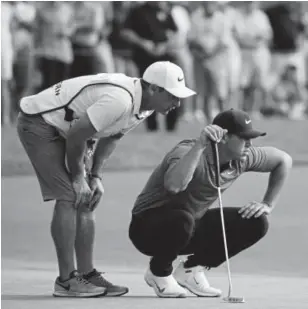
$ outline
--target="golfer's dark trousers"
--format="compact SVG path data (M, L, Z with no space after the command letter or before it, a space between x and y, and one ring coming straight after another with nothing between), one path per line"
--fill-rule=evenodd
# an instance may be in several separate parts
M152 257L150 264L150 268L154 275L159 276L169 276L172 272L172 262L180 255L189 255L188 259L185 263L185 267L193 267L199 265L211 268L216 267L225 262L225 256L222 232L222 227L219 208L209 209L201 219L196 221L189 211L181 209L174 209L165 206L163 207L155 208L144 211L137 215L133 215L129 229L129 236L133 244L141 253ZM230 257L234 256L259 241L268 232L268 222L267 218L264 214L258 218L243 219L238 212L239 208L233 207L224 207L224 213L225 223L229 254Z

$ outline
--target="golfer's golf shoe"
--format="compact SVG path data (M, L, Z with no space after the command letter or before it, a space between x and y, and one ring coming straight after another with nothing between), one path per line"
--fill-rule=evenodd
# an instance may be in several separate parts
M222 294L221 290L211 287L205 275L205 268L201 266L198 266L190 268L184 268L184 262L181 261L177 268L175 270L173 275L178 284L184 287L192 293L198 296L203 297L218 297Z
M165 298L182 298L186 297L187 293L187 291L178 284L174 278L173 275L171 275L164 277L160 277L156 276L152 273L150 269L149 268L146 272L144 279L149 286L153 288L157 296Z

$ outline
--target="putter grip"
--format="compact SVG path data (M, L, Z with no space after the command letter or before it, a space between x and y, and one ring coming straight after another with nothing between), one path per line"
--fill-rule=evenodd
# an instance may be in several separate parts
M212 141L211 142L211 146L213 154L215 169L215 185L218 187L220 187L220 168L219 159L218 148L218 144L216 142Z

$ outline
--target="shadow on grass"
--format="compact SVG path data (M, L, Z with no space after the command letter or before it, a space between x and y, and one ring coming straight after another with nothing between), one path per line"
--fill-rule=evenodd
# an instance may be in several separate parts
M68 300L77 299L75 298L54 297L50 294L33 295L21 294L2 294L1 296L1 300L14 301L33 301L54 300ZM93 299L91 300L103 299L107 301L108 300L118 301L120 302L121 300L125 301L128 299L140 300L147 299L155 300L155 299L159 301L164 300L170 301L179 300L183 300L183 298L160 298L154 295L138 295L134 294L136 295L127 295L120 297L98 297L88 298L88 300ZM202 299L202 298L194 296L195 295L189 295L185 298L188 299L192 299L190 298L198 299ZM219 297L215 299L219 300Z

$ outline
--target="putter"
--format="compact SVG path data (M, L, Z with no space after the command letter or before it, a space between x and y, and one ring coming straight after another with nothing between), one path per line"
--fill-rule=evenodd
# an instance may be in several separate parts
M218 194L218 198L221 218L223 237L225 253L227 267L229 286L228 294L227 296L223 298L223 301L230 303L243 303L245 302L244 297L238 297L232 296L232 289L233 291L231 276L231 272L230 267L228 250L227 243L224 218L222 201L220 183L220 169L219 160L218 145L216 142L212 142L212 146L214 158L215 166L216 164L215 175L215 182L216 182L215 186L217 190Z

